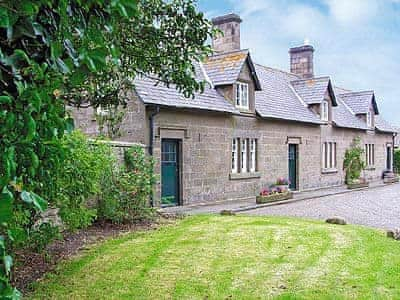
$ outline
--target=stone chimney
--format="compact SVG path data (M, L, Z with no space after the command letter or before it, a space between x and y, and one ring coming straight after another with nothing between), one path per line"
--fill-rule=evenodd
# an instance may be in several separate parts
M212 22L215 27L222 31L222 34L217 34L217 36L213 38L212 43L212 47L215 52L218 53L240 50L240 24L242 21L238 15L232 13L226 15L220 16L212 19Z
M303 78L314 78L313 62L313 58L314 48L310 45L304 45L298 47L290 48L289 52L290 54L290 72L299 75Z

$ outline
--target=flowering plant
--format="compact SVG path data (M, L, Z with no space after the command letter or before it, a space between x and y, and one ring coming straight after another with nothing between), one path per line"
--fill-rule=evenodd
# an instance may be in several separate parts
M271 191L269 188L263 188L260 193L261 196L266 196L270 195Z
M276 182L276 185L288 185L290 184L290 180L286 178L282 177L279 177Z

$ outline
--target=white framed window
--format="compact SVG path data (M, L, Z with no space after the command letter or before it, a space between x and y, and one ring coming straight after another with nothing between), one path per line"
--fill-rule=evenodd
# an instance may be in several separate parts
M336 155L337 151L336 146L336 142L324 142L322 145L323 168L326 169L336 169L337 165L337 160Z
M367 127L372 128L373 126L372 112L370 111L368 111L367 116Z
M236 105L238 108L249 109L249 101L248 84L246 83L237 82L236 85Z
M256 147L257 147L256 143L256 139L250 139L250 172L255 172L256 170Z
M365 161L367 166L372 167L370 166L374 166L375 162L375 153L374 144L366 144L365 147L365 152L366 158L365 156L366 161Z
M239 139L235 138L233 139L232 140L232 173L238 173L238 143Z
M323 102L321 104L321 120L324 121L328 121L329 119L329 102L327 100L323 100Z
M246 173L247 171L248 161L247 150L248 144L248 140L246 139L242 139L241 142L241 171L242 173Z
M234 173L252 173L256 172L257 168L256 163L257 165L257 139L253 138L233 138L232 141L231 164L232 165L231 172Z

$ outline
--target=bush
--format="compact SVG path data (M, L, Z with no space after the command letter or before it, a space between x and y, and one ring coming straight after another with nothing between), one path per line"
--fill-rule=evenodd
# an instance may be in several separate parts
M105 168L115 160L112 151L108 145L101 143L94 143L89 141L84 134L76 130L70 134L66 135L64 141L64 145L67 149L67 156L56 180L57 191L56 198L51 201L55 206L60 208L60 215L67 228L73 231L77 229L88 227L95 220L97 215L94 203L90 208L90 201L100 190L100 182Z
M362 171L365 167L365 164L363 160L363 156L364 150L360 147L360 138L355 138L350 148L346 150L343 164L343 168L346 174L346 178L345 180L347 184L351 183L359 179Z
M400 173L400 150L395 150L394 155L394 170L397 174Z
M118 170L114 167L109 169L107 173L104 174L101 186L102 190L99 196L99 217L103 219L118 223L135 222L151 218L153 214L153 210L149 204L149 200L152 195L153 187L155 182L154 165L152 158L147 157L142 148L137 145L124 152L124 157L125 167Z

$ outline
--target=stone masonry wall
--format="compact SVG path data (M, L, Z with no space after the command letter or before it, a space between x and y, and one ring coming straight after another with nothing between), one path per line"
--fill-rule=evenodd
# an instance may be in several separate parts
M182 150L181 173L181 193L183 204L188 204L254 197L258 194L261 187L274 182L279 176L288 177L288 138L297 139L299 143L298 148L299 155L298 162L298 188L302 190L342 184L344 180L344 175L342 169L344 152L350 144L354 137L361 136L362 144L369 143L375 144L375 169L366 171L365 176L369 178L379 178L386 165L386 143L392 143L392 138L390 134L378 134L372 131L367 133L363 131L337 128L330 124L321 126L290 122L260 119L254 115L232 116L227 114L188 110L180 110L161 108L160 113L155 117L154 136L154 157L156 161L155 172L160 175L161 142L162 138L177 138L181 140ZM247 138L257 138L257 169L259 177L252 178L230 179L231 165L231 144L234 137ZM122 124L122 135L117 140L140 143L148 146L149 142L148 120L149 114L142 102L133 96ZM322 174L322 145L323 141L337 141L337 172L328 174ZM76 123L83 131L92 136L99 132L91 109L74 111ZM156 193L155 201L160 201L162 179L155 187Z

